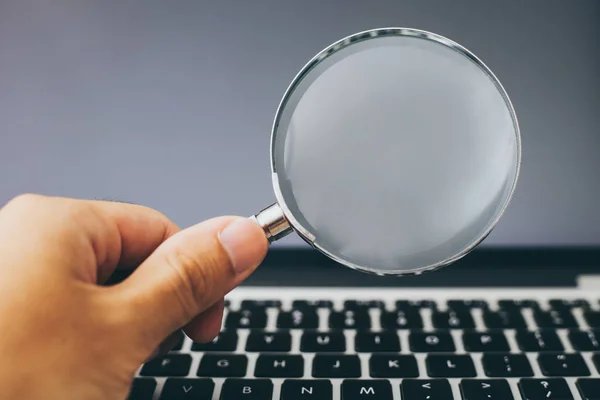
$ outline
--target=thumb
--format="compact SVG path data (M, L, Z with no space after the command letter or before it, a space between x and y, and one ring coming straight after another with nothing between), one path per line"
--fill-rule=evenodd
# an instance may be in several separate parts
M125 280L115 289L121 292L120 307L128 307L127 314L133 318L137 332L141 331L155 345L177 329L182 327L213 304L238 285L254 271L266 255L268 244L265 234L257 224L249 219L241 217L221 217L206 221L177 233L163 243Z

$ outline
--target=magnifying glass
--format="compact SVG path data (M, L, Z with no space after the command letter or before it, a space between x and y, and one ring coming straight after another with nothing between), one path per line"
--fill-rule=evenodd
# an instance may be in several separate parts
M516 115L507 93L490 69L469 50L447 38L426 31L403 28L386 28L360 32L340 40L321 51L300 70L286 91L277 110L271 134L271 165L275 202L252 217L263 229L270 243L294 232L316 249L341 264L363 272L381 275L399 275L418 274L448 265L465 256L490 234L507 208L516 187L521 161L521 139Z

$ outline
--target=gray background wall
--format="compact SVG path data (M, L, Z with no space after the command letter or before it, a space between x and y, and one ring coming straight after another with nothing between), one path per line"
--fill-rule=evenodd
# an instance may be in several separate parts
M269 172L269 135L274 112L288 83L309 58L333 41L360 30L384 26L406 26L429 30L449 37L471 49L491 67L508 90L519 116L523 137L523 166L520 184L509 211L485 244L600 244L600 2L595 0L473 1L418 0L410 1L278 1L153 1L56 1L0 0L0 204L23 192L90 198L121 199L161 209L182 227L220 214L252 214L273 201ZM301 244L293 235L279 245Z

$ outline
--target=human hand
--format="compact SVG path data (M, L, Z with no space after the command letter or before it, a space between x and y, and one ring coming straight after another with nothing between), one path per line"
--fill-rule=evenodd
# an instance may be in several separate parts
M145 207L119 203L24 195L13 200L0 210L0 350L2 355L0 395L1 399L126 399L135 371L180 327L192 340L204 342L212 340L220 331L223 308L223 297L251 274L265 256L268 244L262 229L247 218L219 217L182 230L160 213ZM117 268L135 269L127 279L115 285L102 286Z

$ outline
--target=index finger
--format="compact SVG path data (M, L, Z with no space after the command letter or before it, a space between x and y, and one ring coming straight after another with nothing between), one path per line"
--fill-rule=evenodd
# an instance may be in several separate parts
M76 275L97 281L104 282L118 268L134 268L150 255L162 242L180 230L173 222L157 210L142 206L119 202L52 197L28 194L19 196L7 204L0 212L0 226L7 226L11 229L0 230L0 247L6 248L8 254L12 254L16 257L26 257L32 261L31 265L39 265L40 260L53 265L74 268ZM33 249L29 246L33 241L39 244Z

